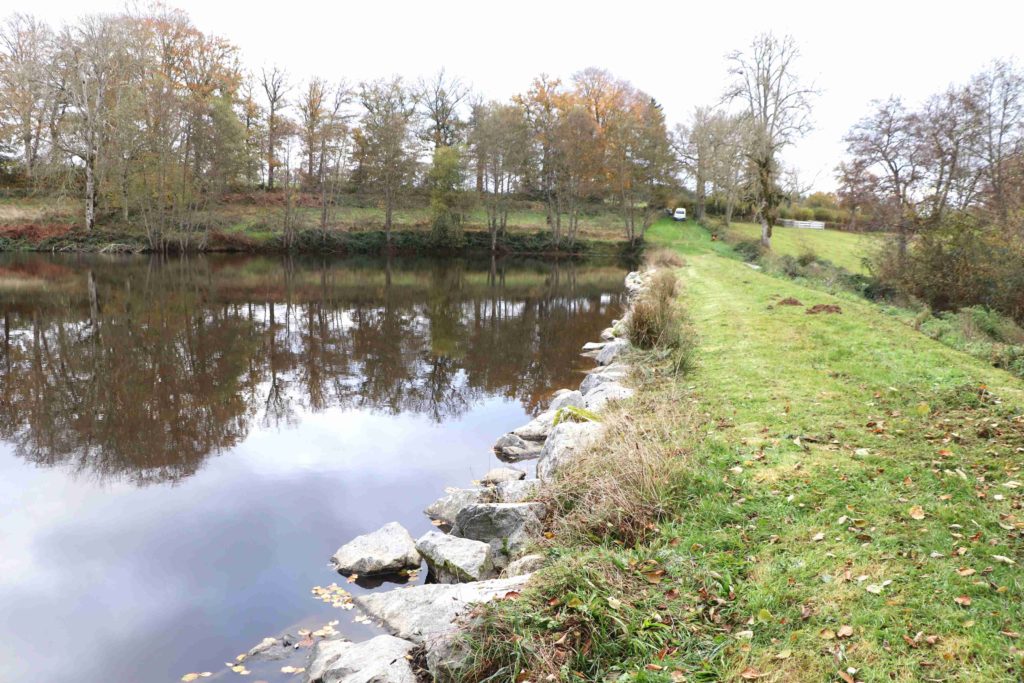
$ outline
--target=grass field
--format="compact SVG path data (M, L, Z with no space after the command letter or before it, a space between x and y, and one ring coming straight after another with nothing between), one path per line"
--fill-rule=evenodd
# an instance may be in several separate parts
M562 536L559 527L547 550L555 561L521 601L501 603L490 623L492 636L509 624L504 650L495 640L481 650L505 667L500 680L578 680L667 681L1017 681L1024 677L1024 513L1024 382L926 337L867 302L838 297L750 269L700 228L662 222L649 235L684 256L681 297L697 336L696 370L683 378L642 371L639 394L625 416L607 416L613 447L595 454L606 471L631 472L623 463L651 454L669 454L644 476L655 525L639 542L614 530ZM842 312L809 314L811 305L839 306Z
M778 226L773 229L772 248L776 253L795 257L810 252L854 273L866 272L862 258L871 256L880 245L881 237L874 233L852 233L833 230L816 230L782 227ZM745 240L760 240L761 226L750 223L733 223L728 230Z

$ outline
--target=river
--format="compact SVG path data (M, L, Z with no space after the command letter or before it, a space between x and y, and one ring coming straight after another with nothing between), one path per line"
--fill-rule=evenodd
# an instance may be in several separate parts
M354 536L397 519L416 537L433 528L421 510L451 486L464 486L499 464L489 448L497 436L537 415L554 389L576 385L591 364L578 350L620 313L623 268L613 265L503 261L205 256L196 257L0 254L0 679L4 683L45 680L51 683L172 683L188 672L214 672L210 680L286 680L276 664L239 678L224 665L266 637L337 622L337 630L357 640L375 632L347 611L313 599L311 587L337 582L353 593L378 589L373 583L349 584L327 564L331 553Z

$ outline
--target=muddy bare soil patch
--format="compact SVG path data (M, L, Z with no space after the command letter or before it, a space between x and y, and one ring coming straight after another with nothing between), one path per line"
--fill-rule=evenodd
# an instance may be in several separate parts
M779 301L777 305L784 306L803 306L804 304L798 300L792 297L788 297Z
M806 314L818 314L822 313L829 314L841 314L842 311L840 306L832 304L818 304L811 307L806 310Z

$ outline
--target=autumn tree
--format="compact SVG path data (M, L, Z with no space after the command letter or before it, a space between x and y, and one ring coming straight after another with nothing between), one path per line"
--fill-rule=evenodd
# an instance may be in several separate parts
M386 241L390 245L394 209L399 191L415 172L417 156L412 137L412 123L416 110L416 99L398 76L390 80L379 80L361 83L359 89L359 99L364 109L358 138L360 159L365 181L380 192L384 201Z
M659 205L659 191L671 184L676 162L662 109L650 96L640 90L633 90L629 95L624 106L611 113L607 127L608 169L609 187L622 219L626 239L633 245L642 240L647 229L663 207Z
M512 197L526 173L531 159L531 133L524 110L518 105L493 102L476 108L469 134L469 144L478 180L478 190L487 215L487 223L492 253L497 249L498 239L506 230Z
M762 228L761 243L769 247L780 198L778 187L780 168L779 153L811 129L811 98L817 92L802 82L795 71L799 52L793 37L787 36L780 39L768 32L756 37L747 52L736 51L729 55L731 83L726 92L726 100L740 103L750 122L750 132L746 153L751 169L750 192L757 218Z

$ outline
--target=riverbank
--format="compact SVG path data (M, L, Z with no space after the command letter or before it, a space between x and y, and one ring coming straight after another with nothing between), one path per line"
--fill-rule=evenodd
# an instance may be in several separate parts
M660 224L651 237L685 257L682 297L698 340L694 372L682 377L668 373L655 355L635 358L637 396L603 416L608 435L553 491L554 520L542 545L549 563L515 601L491 602L473 634L474 680L609 680L640 681L724 680L811 681L1015 680L1022 675L1020 623L1024 622L1020 567L1024 562L1021 467L1024 450L1024 382L908 328L870 303L835 296L752 270L703 230Z
M440 241L431 234L429 210L423 207L398 208L394 213L390 244L384 228L384 211L376 206L333 206L326 230L320 227L320 205L307 196L299 196L291 213L285 211L283 194L256 194L235 197L197 213L190 231L165 232L159 236L148 235L138 218L127 219L119 214L106 216L93 231L83 230L77 217L78 203L48 198L0 198L0 251L139 253L163 252L174 253L220 252L276 253L287 252L353 254L425 254L448 255L486 254L561 257L618 256L635 254L638 250L624 241L620 217L606 209L581 217L577 234L570 240L565 234L556 241L546 223L546 214L531 202L517 202L508 215L506 228L498 235L493 251L485 213L475 210L466 214L463 233L453 239ZM287 231L282 227L287 224L294 226Z

